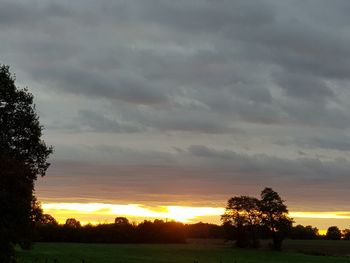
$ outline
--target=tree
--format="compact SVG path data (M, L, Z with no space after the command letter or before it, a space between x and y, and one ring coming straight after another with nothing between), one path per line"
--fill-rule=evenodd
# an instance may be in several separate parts
M262 223L264 227L266 227L273 240L273 250L281 250L282 243L287 234L291 228L293 221L288 215L288 211L287 207L284 203L284 200L282 200L278 193L274 191L270 188L265 188L261 193L260 210L262 214Z
M81 225L80 221L79 221L74 218L68 218L66 221L64 226L71 228L80 228L81 226Z
M326 238L330 240L340 240L342 235L340 229L336 226L332 226L330 227L329 227L326 234Z
M350 240L350 229L345 229L342 231L342 235L344 240Z
M0 207L1 211L0 218L0 262L15 262L14 255L14 244L19 243L23 240L28 238L30 227L37 211L32 206L37 203L33 193L34 187L34 183L38 176L44 176L49 164L47 161L48 156L52 153L52 147L48 146L41 139L43 127L40 125L33 101L33 95L26 89L18 89L15 85L15 79L9 70L8 66L0 65L0 201L1 199Z
M302 239L300 240L307 239L305 240L309 239L309 240L313 239L317 239L319 230L315 227L313 227L309 225L307 226L298 225L294 227L293 226L291 230L290 237L293 239Z
M129 220L127 218L123 217L116 217L115 220L115 225L121 226L125 226L130 225Z
M254 197L244 196L234 197L229 200L226 207L225 212L221 219L223 221L224 225L227 224L235 227L236 237L236 245L239 247L244 247L248 246L255 247L259 246L258 241L256 234L257 230L261 222L260 201Z
M58 224L57 220L52 216L49 214L43 214L40 219L38 223L40 225L52 225L57 226Z

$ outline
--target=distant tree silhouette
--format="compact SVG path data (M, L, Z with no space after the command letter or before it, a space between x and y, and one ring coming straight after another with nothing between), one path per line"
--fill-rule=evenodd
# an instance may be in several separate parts
M36 220L39 210L36 210L37 203L33 194L34 183L38 175L44 176L45 172L49 165L46 161L53 148L47 146L41 139L42 131L42 127L39 122L33 102L33 96L25 89L18 89L15 85L15 79L9 70L8 66L0 65L0 201L0 262L15 262L13 244L22 243L24 239L28 243L32 221Z
M295 239L305 239L309 240L314 239L318 239L318 232L319 230L315 227L313 227L309 225L307 226L298 225L293 227L292 228L290 234L290 238Z
M224 224L228 224L234 226L236 230L236 243L238 247L248 247L246 246L256 247L258 246L258 242L256 234L258 228L261 222L261 216L259 200L255 198L247 196L242 196L238 197L234 197L228 200L224 215L222 215L222 220Z
M350 240L350 229L345 229L342 231L342 235L344 240Z
M64 226L72 228L80 228L81 226L81 225L80 221L79 221L74 218L68 218L65 223Z
M115 224L121 226L125 225L129 225L130 224L128 219L124 217L118 217L116 218L115 219Z
M40 218L40 220L38 222L39 224L44 225L58 225L58 223L56 219L52 216L49 214L43 214Z
M201 239L218 238L225 238L226 236L224 228L218 225L214 224L200 222L198 223L192 224L188 224L184 226L185 228L186 236L189 238Z
M326 238L330 240L340 240L342 236L340 229L336 226L332 226L330 227L329 227L326 234Z
M272 248L275 250L281 250L282 243L285 237L286 237L292 226L293 221L288 215L288 210L286 205L277 192L274 191L270 188L265 188L261 193L260 210L262 213L262 225L267 228L273 240L273 244Z

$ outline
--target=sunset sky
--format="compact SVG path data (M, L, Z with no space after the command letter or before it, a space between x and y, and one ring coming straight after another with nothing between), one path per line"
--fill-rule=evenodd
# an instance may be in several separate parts
M331 225L350 228L350 1L344 0L102 0L48 1L0 0L0 62L11 66L11 71L16 74L18 87L27 87L34 95L46 142L54 146L55 151L49 160L52 164L45 177L37 180L36 193L45 210L61 220L73 216L84 222L112 221L115 216L124 215L136 220L155 218L166 218L189 222L205 221L218 223L227 199L237 195L252 195L258 197L261 190L267 185L281 194L297 223L314 225L324 229Z

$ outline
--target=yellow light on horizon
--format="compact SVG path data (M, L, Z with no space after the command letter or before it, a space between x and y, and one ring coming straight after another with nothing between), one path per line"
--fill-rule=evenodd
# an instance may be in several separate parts
M201 207L192 207L172 206L168 206L166 207L167 211L165 214L166 214L167 218L186 223L198 218L208 216L219 216L223 214L224 212L224 208Z
M289 215L293 218L303 218L322 219L350 219L350 212L346 212L342 211L340 212L290 212Z
M44 203L42 206L45 212L53 215L61 223L63 223L65 219L61 217L71 216L72 217L79 217L79 215L104 216L117 216L134 217L148 219L167 219L185 223L187 223L197 218L208 216L218 216L224 213L224 208L198 207L166 206L148 207L138 204L131 204L123 205L99 203Z
M319 229L318 234L321 235L326 235L327 231L326 229Z
M92 203L44 203L42 206L45 213L51 214L60 223L64 223L67 218L73 217L85 224L89 223L93 224L113 222L116 216L121 216L126 217L134 221L152 220L156 219L171 220L186 223L192 223L209 220L216 223L220 223L220 216L224 213L225 209L221 207L201 207L179 206L148 206L140 204L124 204ZM345 211L333 212L308 212L296 211L289 214L292 218L300 220L307 219L314 220L323 219L350 220L350 212Z

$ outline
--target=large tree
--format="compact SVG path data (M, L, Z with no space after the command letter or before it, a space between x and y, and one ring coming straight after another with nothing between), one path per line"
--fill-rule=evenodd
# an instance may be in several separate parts
M11 73L8 66L0 65L0 201L0 262L15 262L13 249L14 245L28 239L28 233L33 222L32 221L36 219L38 210L37 203L34 194L34 183L38 176L44 176L49 164L47 161L48 156L52 153L52 147L46 145L41 138L43 128L40 124L33 102L33 95L26 89L20 89L16 87L14 77Z
M260 201L254 197L246 196L240 196L229 199L225 210L225 214L221 218L224 224L227 224L234 227L235 233L236 245L239 247L244 247L248 246L253 247L258 247L257 230L261 223Z
M288 210L278 193L269 188L265 188L261 193L261 199L259 200L256 198L248 196L240 196L229 199L225 212L221 219L223 223L233 234L238 246L242 247L247 246L258 247L258 234L262 234L263 230L267 230L268 234L273 239L273 249L277 250L281 249L282 242L290 230L292 225L292 220L288 215Z
M336 226L332 226L327 229L326 238L330 240L340 240L342 236L340 229Z
M291 229L293 221L288 215L288 211L287 207L284 203L279 194L270 188L265 188L261 193L260 210L262 213L262 224L266 227L270 234L273 241L273 250L280 250L282 245L283 240Z

